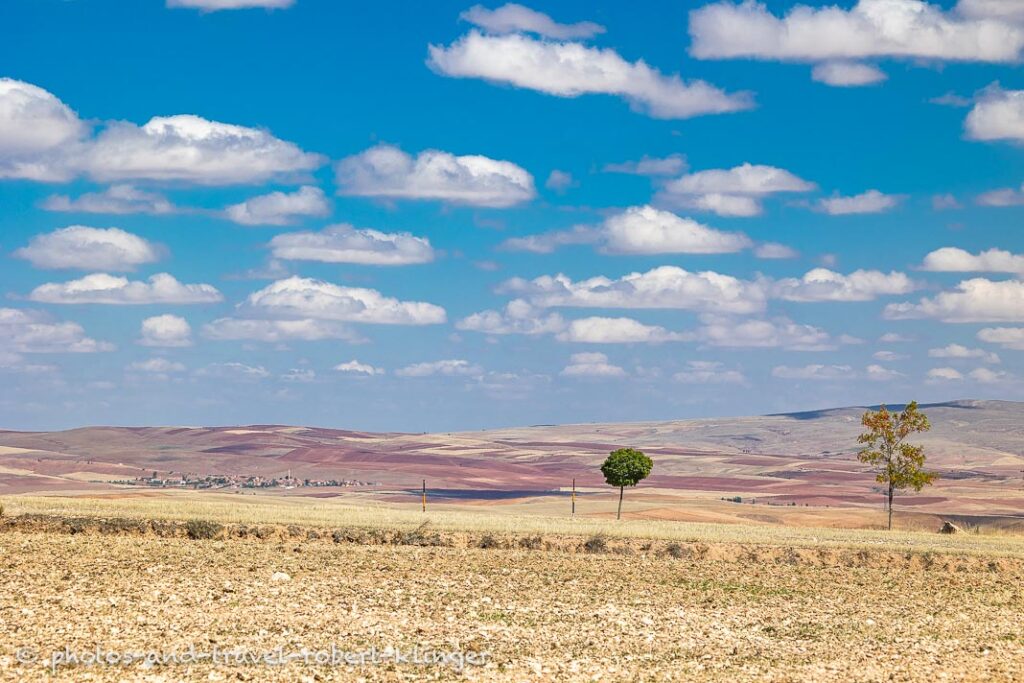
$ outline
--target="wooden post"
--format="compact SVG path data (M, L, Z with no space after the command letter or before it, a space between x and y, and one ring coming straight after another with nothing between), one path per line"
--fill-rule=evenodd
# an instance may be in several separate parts
M425 514L426 510L426 491L425 478L422 483L422 510Z
M576 500L576 493L575 478L573 478L572 483L572 488L571 499L572 503L571 508L571 513L574 517L575 512Z

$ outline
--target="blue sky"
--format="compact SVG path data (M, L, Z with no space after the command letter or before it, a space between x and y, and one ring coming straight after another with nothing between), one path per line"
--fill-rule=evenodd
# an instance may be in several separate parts
M10 0L0 29L0 427L36 429L92 424L293 423L380 430L439 431L520 424L658 419L776 412L840 405L965 397L1021 399L1024 334L1024 189L1024 7L1015 0L962 0L958 3L870 0L830 7L792 3L561 3L472 6L471 2L345 4L313 0L158 0L128 3L99 0Z

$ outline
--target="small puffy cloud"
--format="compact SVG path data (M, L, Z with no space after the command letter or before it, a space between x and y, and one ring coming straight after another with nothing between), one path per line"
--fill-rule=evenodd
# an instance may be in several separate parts
M965 131L967 138L982 141L1005 141L1024 143L1024 90L1004 90L995 83L980 93L965 120Z
M798 251L786 245L772 242L758 244L754 251L755 256L762 259L790 259L799 257Z
M187 8L196 9L206 12L255 8L272 9L284 9L293 6L296 0L167 0L167 8Z
M187 347L192 345L190 325L184 318L169 314L146 318L141 325L141 336L138 343L144 346L157 347Z
M570 173L555 169L549 175L545 183L545 187L559 193L563 193L570 188L576 185L574 178Z
M356 343L363 341L361 337L346 325L337 322L311 319L279 320L232 318L228 317L214 320L203 327L203 336L216 341L249 340L273 343L293 340L304 341L317 341L329 339L338 339Z
M484 372L479 366L462 359L450 359L430 362L417 363L400 368L395 371L395 375L401 377L455 376L479 376Z
M330 204L321 189L311 186L303 186L294 192L288 193L277 191L251 198L243 202L229 206L224 211L225 216L234 222L245 225L291 225L298 219L305 217L325 217L330 211Z
M933 196L931 201L933 209L937 211L949 210L962 208L962 205L958 199L952 194L947 193L945 194L938 194Z
M270 373L262 366L253 366L238 362L227 362L223 363L214 363L206 366L196 372L196 376L220 379L257 381L269 377Z
M707 114L727 113L751 108L752 100L748 93L731 94L701 80L686 82L677 75L668 76L652 68L642 61L628 62L612 49L589 47L580 43L539 40L520 34L494 36L473 30L449 46L429 45L428 65L437 73L454 78L476 78L533 90L560 97L575 97L586 94L603 94L623 97L637 110L656 118L678 119Z
M1024 255L1016 254L1007 251L994 248L974 254L960 248L946 247L932 251L925 256L922 266L922 270L938 272L986 272L1024 274Z
M888 195L873 189L857 195L845 197L837 196L822 199L817 202L818 209L830 215L848 215L881 213L896 207L903 198L899 195Z
M1015 188L1002 188L986 192L979 195L975 198L976 203L983 206L996 207L1008 207L1024 205L1024 187L1019 189Z
M157 357L131 363L128 367L129 370L140 372L164 375L175 373L183 372L187 369L181 362L174 362L164 358Z
M284 260L301 260L331 263L349 263L391 266L428 263L434 260L435 254L428 239L414 236L408 233L386 233L370 229L358 229L346 224L330 226L319 232L300 232L277 235L269 242L274 258Z
M935 358L964 359L979 359L986 363L995 364L1000 363L1000 359L997 354L976 348L971 348L958 344L953 343L941 348L933 348L928 351L928 356Z
M292 368L280 376L280 379L285 382L298 383L309 383L315 381L316 377L316 373L314 370L306 368Z
M647 176L673 176L683 172L687 167L686 158L681 154L673 154L666 157L660 158L644 155L640 160L606 164L603 168L603 172Z
M950 367L931 368L927 373L928 380L932 382L957 381L965 379L962 373L955 369Z
M774 367L771 373L773 377L787 379L832 381L846 379L851 379L856 376L852 367L847 365L833 365L811 364L801 367L779 366Z
M787 170L771 166L745 163L730 169L711 169L688 174L666 183L656 195L656 202L673 206L712 212L723 216L744 217L759 215L762 211L762 199L778 193L800 193L815 190L817 185L800 178Z
M647 325L630 318L589 317L572 321L565 330L556 336L559 341L568 342L606 344L647 343L657 343L673 341L691 341L694 335L672 332L660 326Z
M956 11L944 11L940 5L914 0L860 0L849 10L834 6L795 5L783 16L772 15L764 4L756 2L714 2L690 13L691 55L703 59L747 58L778 61L821 62L882 57L958 61L1013 62L1020 58L1024 43L1024 30L1015 24L965 16Z
M132 185L118 184L109 187L99 192L84 193L75 198L65 195L51 195L42 202L41 207L49 211L90 213L122 215L139 213L159 215L175 213L178 209L165 197L158 193L139 189Z
M583 21L571 24L564 24L556 22L548 15L515 3L508 3L491 11L480 5L475 5L461 14L460 18L490 33L501 34L527 32L554 39L570 39L589 38L605 32L605 28L593 22Z
M906 355L887 350L882 350L873 354L874 359L885 362L892 362L905 359L909 356Z
M812 80L836 87L856 87L875 84L886 80L886 74L874 66L861 63L844 61L822 63L815 66L812 71Z
M559 373L563 376L572 377L624 377L627 373L623 368L609 363L608 356L602 353L589 352L572 354L568 365Z
M803 302L830 301L869 301L883 295L904 294L919 288L907 275L895 271L887 274L879 271L858 270L846 275L823 268L817 268L811 270L801 278L786 278L774 282L772 286L772 295L785 300Z
M865 372L866 379L873 381L891 381L905 376L904 374L877 364L867 365Z
M984 328L977 333L977 338L981 341L999 345L1007 349L1024 351L1024 328L1018 328L1001 327L997 328Z
M723 364L719 362L699 361L688 361L686 370L675 373L672 378L676 381L687 384L747 384L746 378L740 371L724 369Z
M519 293L536 306L547 307L578 307L652 309L659 308L745 314L757 312L765 307L766 294L762 285L711 271L692 272L673 266L662 266L643 273L633 272L616 279L599 276L575 282L565 275L542 276L529 281L517 278L507 281L500 287L500 291Z
M496 335L517 334L534 335L558 333L565 328L565 322L561 316L556 313L546 313L522 299L517 299L508 303L503 311L487 310L470 315L456 323L456 328L460 330L473 331Z
M650 206L632 207L607 219L603 226L605 243L604 248L609 253L632 254L652 254L675 253L708 254L733 253L752 246L752 242L744 234L719 231L687 218L682 218L670 212L657 209Z
M536 194L532 175L512 162L495 160L481 155L456 156L440 150L426 150L413 157L395 146L380 144L357 155L344 158L335 165L339 194L394 199L437 200L457 204L502 208L526 202L534 198Z
M385 296L373 289L348 287L318 280L294 276L273 283L249 295L242 308L256 317L275 319L310 319L382 324L413 325L438 324L446 321L444 308L426 302L402 301Z
M74 322L56 321L44 312L28 309L0 308L0 354L41 353L88 353L112 351L115 347L109 343L95 340L87 336L82 326Z
M887 305L883 315L889 319L933 318L952 323L991 322L1024 322L1024 280L992 281L981 277L959 282L955 290L942 292L931 298L923 298L916 304L908 302Z
M335 365L334 370L342 373L359 376L375 376L385 374L385 370L356 360L353 360Z
M167 273L160 273L152 276L146 281L134 281L104 273L94 273L77 280L61 283L46 283L32 290L28 298L33 301L56 304L99 304L122 305L217 303L223 300L221 293L210 284L183 284Z
M997 371L987 368L978 368L968 372L968 377L973 381L984 384L991 384L998 383L1012 379L1008 372L1001 371Z
M912 337L898 333L884 333L879 339L880 342L885 343L911 343L916 340Z
M697 339L710 346L726 348L779 348L796 351L820 351L833 350L842 340L834 339L825 331L814 326L796 323L786 318L767 319L746 319L715 315L707 315L702 318L702 325L697 331Z
M117 228L104 229L75 225L33 237L28 245L15 251L13 256L27 260L36 268L126 271L134 270L137 266L158 261L161 255L161 248L138 236Z
M602 240L603 236L601 229L587 226L577 226L570 229L508 239L500 245L501 249L511 251L522 251L541 254L551 253L561 247L567 246L596 244Z

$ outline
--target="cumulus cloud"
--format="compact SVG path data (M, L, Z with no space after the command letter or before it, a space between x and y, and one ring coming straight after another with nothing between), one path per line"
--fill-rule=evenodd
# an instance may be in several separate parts
M1008 373L1001 371L997 371L987 368L977 368L968 372L966 376L958 370L948 367L930 369L927 374L928 381L931 383L954 382L962 381L968 379L981 384L991 384L998 383L1012 379Z
M691 334L672 332L660 326L647 325L631 318L590 317L571 321L565 330L556 335L559 341L568 342L606 344L641 343L657 343L673 341L691 341L695 337Z
M687 167L686 158L681 154L673 154L666 157L660 158L644 155L640 160L606 164L603 168L603 172L647 176L672 176L683 172Z
M907 355L886 350L882 350L873 354L873 358L885 362L892 362L908 358Z
M941 367L928 370L927 375L928 380L933 382L948 381L956 381L963 380L964 377L962 373L953 368L947 367Z
M440 150L426 150L413 157L395 146L382 144L339 161L335 168L339 194L394 199L440 200L450 203L501 208L527 202L536 196L533 175L512 162L495 160L485 156L473 155L456 156Z
M73 322L55 320L44 312L28 309L0 308L0 352L8 354L33 353L84 353L105 352L114 350L114 346L109 343L95 340L87 336L81 325Z
M610 363L606 354L594 352L572 354L568 365L559 373L563 376L572 377L624 377L628 373L622 368Z
M604 33L606 28L593 22L583 21L571 24L556 23L550 16L515 3L508 3L491 11L480 5L475 5L461 14L460 18L490 33L501 34L524 32L533 33L546 37L557 39L569 39L588 38Z
M983 206L996 207L1007 207L1024 205L1024 185L1020 188L1002 188L986 192L981 194L976 197L976 203Z
M878 340L884 343L911 343L915 341L914 337L898 333L884 333Z
M842 61L826 62L815 66L812 71L812 80L836 87L856 87L874 84L886 80L886 74L876 67L861 63Z
M969 16L918 0L860 0L849 10L834 6L814 7L796 4L782 18L771 14L764 4L748 1L741 4L717 2L692 11L690 16L691 54L700 59L743 58L786 61L819 62L885 57L958 61L1013 62L1020 58L1024 43L1024 30L1015 24Z
M275 178L287 179L302 176L324 164L323 156L304 152L292 143L281 140L264 130L213 121L194 115L156 116L141 126L125 121L108 122L96 133L54 95L33 85L10 79L0 79L0 177L48 181L65 181L81 176L104 182L140 179L214 185L262 183Z
M712 212L723 216L744 217L759 215L762 211L762 199L778 193L800 193L815 190L817 185L800 178L787 170L771 166L746 163L730 169L711 169L688 174L666 183L655 197L656 202L674 206Z
M330 211L330 204L321 189L311 186L303 186L294 192L288 193L277 191L251 198L243 202L229 206L224 211L225 216L234 222L245 225L289 225L304 217L317 217L326 216Z
M442 324L446 319L445 309L433 304L423 302L403 301L385 296L373 289L349 287L318 280L294 276L273 283L249 295L241 309L256 318L333 320L343 322L409 325Z
M238 362L226 362L209 364L195 373L199 376L220 379L257 381L269 377L270 373L262 366L253 366Z
M994 248L974 254L960 248L946 247L931 252L925 256L922 266L923 270L939 272L987 272L1024 274L1024 255L1016 254L1007 251Z
M192 345L190 325L184 318L169 314L146 318L141 325L141 337L138 343L144 346L157 347L187 347Z
M385 374L385 370L366 363L362 363L357 360L352 360L337 365L332 368L336 371L348 374L360 376L375 376Z
M908 302L888 305L884 311L884 317L892 319L935 318L944 322L957 323L986 322L1024 322L1024 280L993 281L983 278L976 278L960 282L954 291L945 291L931 298L923 298L916 304Z
M428 65L438 74L458 78L477 78L533 90L561 97L575 97L586 94L605 94L623 97L636 110L657 118L675 119L750 109L753 99L746 93L730 94L701 80L686 82L677 75L664 75L642 61L628 62L613 50L590 47L579 43L539 40L520 34L494 36L473 30L449 46L429 45Z
M146 281L134 281L104 273L94 273L77 280L61 283L46 283L32 290L28 298L33 301L56 304L101 304L122 305L215 303L223 300L221 293L210 284L183 284L167 273L160 273L152 276Z
M617 279L599 276L575 282L565 275L542 276L529 281L517 278L505 282L498 291L520 293L536 306L547 307L646 308L659 308L734 313L740 314L758 312L764 308L766 296L763 287L758 284L711 271L691 272L675 266L662 266L643 273L634 272Z
M1024 350L1024 328L1018 328L1000 327L998 328L984 328L977 333L977 338L981 341L999 345L1006 349L1017 350Z
M36 268L126 271L134 270L137 266L158 261L161 255L161 248L138 236L117 228L105 229L74 225L53 232L37 235L31 239L28 245L15 251L13 256L29 261Z
M875 381L891 381L904 376L904 374L877 364L867 365L865 372L865 376L868 380Z
M868 214L885 212L897 206L903 197L899 195L888 195L873 189L857 195L844 197L838 196L822 199L817 202L818 209L830 215Z
M156 357L141 361L132 362L128 367L129 370L160 375L168 375L171 373L185 372L186 368L183 363L171 361L165 358Z
M521 298L508 303L503 311L487 310L470 315L456 323L457 329L495 335L516 334L535 335L556 333L564 329L565 321L556 313L545 313Z
M762 259L790 259L799 257L799 252L789 246L778 243L770 242L764 243L757 246L754 251L755 256Z
M697 331L697 339L711 346L726 348L779 348L796 351L823 351L835 349L844 340L833 339L829 333L815 326L797 323L783 317L772 319L748 319L717 315L705 315L702 319L702 324Z
M204 12L255 8L272 9L281 9L288 8L295 4L295 0L167 0L167 8L185 8L198 9Z
M851 379L856 375L852 367L848 365L833 365L812 364L800 367L777 366L772 369L772 376L784 379L811 380L825 380L830 381L846 379Z
M577 184L572 175L567 172L555 169L551 171L545 183L545 187L559 193L563 193L570 188Z
M50 211L110 214L118 215L140 213L159 215L173 213L179 210L165 197L158 193L139 189L131 185L120 184L111 186L99 192L84 193L76 198L65 195L51 195L42 202L41 207Z
M965 134L970 139L984 141L999 141L1024 142L1024 90L1004 90L995 83L981 92L977 97L974 105L965 119Z
M747 384L746 378L740 371L724 369L723 364L719 362L699 361L688 361L686 370L675 373L672 378L676 381L687 384Z
M932 204L932 208L937 211L949 210L962 208L962 204L960 202L953 194L946 193L942 194L933 195L931 202Z
M904 294L918 289L918 285L911 280L906 274L893 271L887 274L879 271L858 270L846 275L823 268L815 268L808 272L801 278L787 278L776 281L772 284L772 292L774 296L785 300L802 302L833 301L837 302L868 301L883 295Z
M310 319L284 320L250 319L226 317L214 320L203 327L203 337L218 341L239 340L249 340L274 343L292 340L305 341L317 341L329 339L339 339L355 343L363 341L359 335L347 326L338 322Z
M976 348L971 348L958 344L953 343L941 348L933 348L928 351L929 357L938 358L963 359L979 359L986 363L993 364L997 364L1001 362L997 354Z
M588 226L576 226L571 229L513 238L504 241L500 246L501 250L522 251L541 254L551 253L561 247L567 246L596 244L603 239L602 229Z
M434 260L435 254L428 239L414 236L408 233L386 233L370 229L358 229L346 224L330 226L319 232L301 232L278 235L269 242L274 258L285 260L301 260L334 263L349 263L391 266L428 263Z
M316 377L316 373L314 370L306 368L292 368L280 376L280 379L285 382L298 383L309 383L315 381Z
M479 376L484 372L479 366L462 359L450 359L412 364L396 370L395 375L401 377L455 376Z

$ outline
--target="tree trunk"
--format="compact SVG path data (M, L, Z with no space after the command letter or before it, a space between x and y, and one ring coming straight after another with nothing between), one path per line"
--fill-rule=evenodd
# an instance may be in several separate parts
M888 490L888 530L892 530L893 499L894 491L891 483Z
M621 514L623 497L624 493L624 486L620 486L620 495L618 505L617 520L621 519Z

